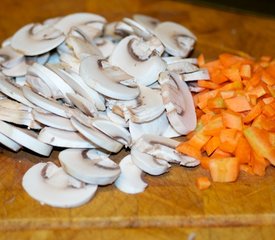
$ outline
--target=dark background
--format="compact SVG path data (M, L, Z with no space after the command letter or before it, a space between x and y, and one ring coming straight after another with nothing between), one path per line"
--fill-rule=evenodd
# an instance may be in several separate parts
M271 17L275 17L275 0L178 0L196 4L208 5L212 7L221 8L225 9L225 7L229 10L246 12L251 14L262 15Z

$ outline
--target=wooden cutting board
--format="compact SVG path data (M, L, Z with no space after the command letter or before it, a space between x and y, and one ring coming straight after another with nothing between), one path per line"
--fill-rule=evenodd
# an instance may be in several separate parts
M131 195L120 192L113 186L100 187L94 199L84 206L72 209L60 209L44 206L30 198L23 190L21 186L22 177L26 170L34 164L41 161L54 161L58 163L58 150L54 151L49 158L43 158L35 155L25 150L15 153L1 148L0 159L0 239L79 239L97 239L101 238L126 239L240 239L274 239L275 215L275 174L274 167L269 167L265 177L249 176L245 174L241 174L237 182L228 184L214 183L210 189L200 192L195 186L196 177L209 174L199 167L190 169L174 165L168 173L157 177L145 176L149 186L143 194ZM264 55L275 55L275 20L262 17L235 13L177 2L157 1L114 1L84 1L62 0L56 1L44 0L18 1L2 0L0 15L0 41L4 40L17 30L21 26L30 22L38 22L48 18L75 12L87 11L101 14L106 17L109 21L118 20L125 16L129 17L134 13L144 13L158 18L162 20L172 20L183 24L192 30L198 37L198 43L193 55L197 56L202 51L209 60L215 58L219 53L224 51L235 52L242 51L257 57ZM122 151L112 159L118 161L128 153Z

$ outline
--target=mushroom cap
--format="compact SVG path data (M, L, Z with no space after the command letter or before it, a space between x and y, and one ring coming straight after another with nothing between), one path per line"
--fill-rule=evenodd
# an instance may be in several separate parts
M62 43L65 39L65 35L60 31L50 26L31 23L23 27L16 32L13 36L11 40L11 46L18 51L23 53L24 55L31 56L42 54L48 52L56 47Z
M120 173L120 169L118 165L114 162L108 158L106 154L98 150L94 150L72 149L66 149L59 153L59 159L62 166L67 173L80 180L87 183L99 185L106 185L112 183L118 177Z
M145 15L141 14L134 14L133 17L134 20L143 26L148 30L152 32L153 32L153 31L160 22L159 20L150 16Z
M121 40L117 45L109 58L109 62L113 65L119 67L127 73L135 77L137 83L148 86L156 81L160 72L165 71L166 67L166 63L162 60L160 56L156 55L150 57L146 60L139 60L137 57L133 58L133 54L131 52L130 48L128 47L130 42L134 40L140 40L140 38L131 35Z
M22 182L23 187L26 192L33 198L43 204L49 205L54 207L67 208L76 207L86 203L91 200L95 193L96 193L97 187L96 185L87 185L83 184L70 176L64 172L63 168L59 168L53 163L49 162L47 163L39 163L35 165L28 170L23 177ZM47 165L50 169L51 173L51 177L44 177L43 174ZM76 183L80 185L80 187L76 187L72 186L72 182Z
M39 154L45 156L49 156L52 150L52 146L49 145L42 142L37 139L37 134L31 130L21 129L0 120L0 132L6 136L13 140L19 144Z
M120 175L119 176L115 181L115 185L120 191L131 194L135 194L143 192L148 185L142 178L143 173L142 170L137 167L133 162L131 158L131 155L129 154L122 159L119 164L121 171Z
M19 151L21 149L21 145L11 139L4 135L5 134L0 133L0 143L10 149L15 152Z
M196 40L196 36L188 29L181 25L173 22L163 22L159 24L158 24L156 28L154 30L154 34L158 37L165 47L166 52L174 56L177 56L186 57L190 52L192 50Z

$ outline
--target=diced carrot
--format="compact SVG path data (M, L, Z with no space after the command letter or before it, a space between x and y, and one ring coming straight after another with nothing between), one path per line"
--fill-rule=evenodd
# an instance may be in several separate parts
M273 60L274 61L270 63L270 64L266 69L267 72L274 78L275 78L275 61Z
M203 129L203 133L208 136L214 136L218 133L219 135L220 130L224 129L223 120L222 122L222 117L220 116L215 116L217 117L213 117L211 121L206 124Z
M254 95L258 97L258 98L265 95L267 93L267 89L265 89L265 87L261 84L256 85L258 86L251 87L251 89L245 94L249 96L250 95Z
M213 136L205 145L204 149L205 149L208 156L209 156L218 148L220 144L220 140L218 136Z
M255 152L253 151L252 153L251 164L253 172L254 173L257 175L262 176L266 175L265 174L265 170L268 165L269 165L267 161L263 157L259 155Z
M188 143L190 142L187 141L185 142L183 142L179 144L176 148L177 151L188 156L194 157L195 159L199 160L201 158L201 154L200 150L199 150L195 147Z
M275 85L272 86L268 86L267 84L267 88L272 97L275 97Z
M262 56L260 59L260 61L265 62L269 62L273 59L272 58L271 56Z
M261 78L262 81L268 85L274 85L275 83L275 77L272 77L267 71L263 71Z
M269 160L271 164L275 165L275 149L270 142L269 137L268 131L254 127L246 127L248 128L244 129L244 134L251 147L256 154Z
M211 137L209 136L203 135L202 130L198 132L192 136L188 142L188 143L194 147L199 150L208 142Z
M230 157L233 155L227 152L222 151L220 148L217 148L213 153L211 156L211 158L217 158Z
M262 101L259 102L245 115L243 119L244 123L248 123L252 121L261 114L263 105L264 105Z
M259 84L261 80L262 69L258 69L253 75L251 79L250 77L249 84L249 86L255 86Z
M217 108L220 109L225 108L226 106L223 98L219 95L218 95L213 98L208 99L207 104L208 108L213 109Z
M224 85L220 88L221 91L230 90L239 90L243 89L243 85L242 81L234 81L236 82L228 83Z
M219 148L224 151L226 152L233 153L235 151L237 144L236 138L237 130L235 129L224 129L220 131L220 135L219 136L220 140L220 144Z
M251 175L255 175L254 174L252 167L247 164L241 164L240 166L240 170L245 172Z
M247 163L249 163L251 158L251 148L248 142L245 137L243 137L243 136L239 138L235 151L235 155L238 159L240 164Z
M198 98L198 107L201 108L201 109L206 107L207 105L208 98L209 99L215 97L218 93L218 91L216 90L212 90L210 91L206 91L200 94Z
M199 82L197 83L199 87L201 87L209 89L216 89L220 87L219 84L215 83L211 81L205 80L199 80L201 81L197 81Z
M240 76L243 78L251 78L252 72L251 65L247 64L245 64L241 66L240 71Z
M224 53L219 55L219 59L222 65L227 68L233 65L234 64L243 62L244 59L238 56L232 54L226 53Z
M267 117L271 117L275 116L275 109L269 104L267 105L266 103L263 107L263 111L262 109L263 114L267 116Z
M262 99L265 104L269 104L275 101L274 97L267 97Z
M205 59L203 54L200 54L197 59L198 63L198 66L201 67L205 64Z
M246 97L244 96L235 96L235 97L227 99L224 100L226 105L227 105L228 109L229 109L235 112L241 112L251 110L251 107Z
M250 104L253 106L255 106L257 103L257 99L259 98L255 95L251 94L247 94L247 95L249 99Z
M227 90L229 91L220 91L220 94L224 100L225 99L231 98L235 96L236 92L232 90Z
M243 129L243 126L242 119L241 115L232 111L228 110L226 111L222 111L222 113L221 113L224 126L230 128L241 130Z
M235 157L231 157L229 158L218 158L210 159L209 164L209 168L211 176L214 182L233 182L237 180L239 173L239 163L237 158Z
M196 186L197 186L199 190L203 190L208 189L211 185L211 184L210 180L206 177L198 177L196 181Z
M241 78L239 69L235 68L228 68L223 70L223 74L230 80L234 82L236 81L239 82L242 80Z
M201 167L205 169L209 170L209 162L210 158L208 157L203 156L199 159Z
M223 73L220 69L216 69L212 71L212 73L210 72L211 81L214 83L219 84L221 84L227 81L228 81L228 79Z

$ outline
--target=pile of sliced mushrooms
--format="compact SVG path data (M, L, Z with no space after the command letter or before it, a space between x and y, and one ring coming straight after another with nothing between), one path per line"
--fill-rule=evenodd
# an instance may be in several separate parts
M188 58L196 41L195 35L185 27L173 22L161 22L157 19L148 16L135 14L132 18L125 18L120 21L108 23L104 17L90 13L76 13L67 16L49 19L41 23L31 23L21 28L10 38L4 41L0 50L0 139L2 144L15 152L24 147L42 156L49 156L54 147L62 148L59 154L60 167L51 162L42 161L29 169L25 174L22 181L23 187L30 196L44 204L56 207L75 207L88 202L95 194L97 187L114 183L117 188L125 193L136 194L144 191L147 185L143 178L143 174L160 175L168 171L172 162L188 167L197 166L200 161L176 152L175 147L180 143L172 138L187 134L196 128L196 116L191 92L198 92L204 89L197 86L196 81L210 79L207 70L198 68L196 58ZM110 158L124 148L129 154L117 163Z

